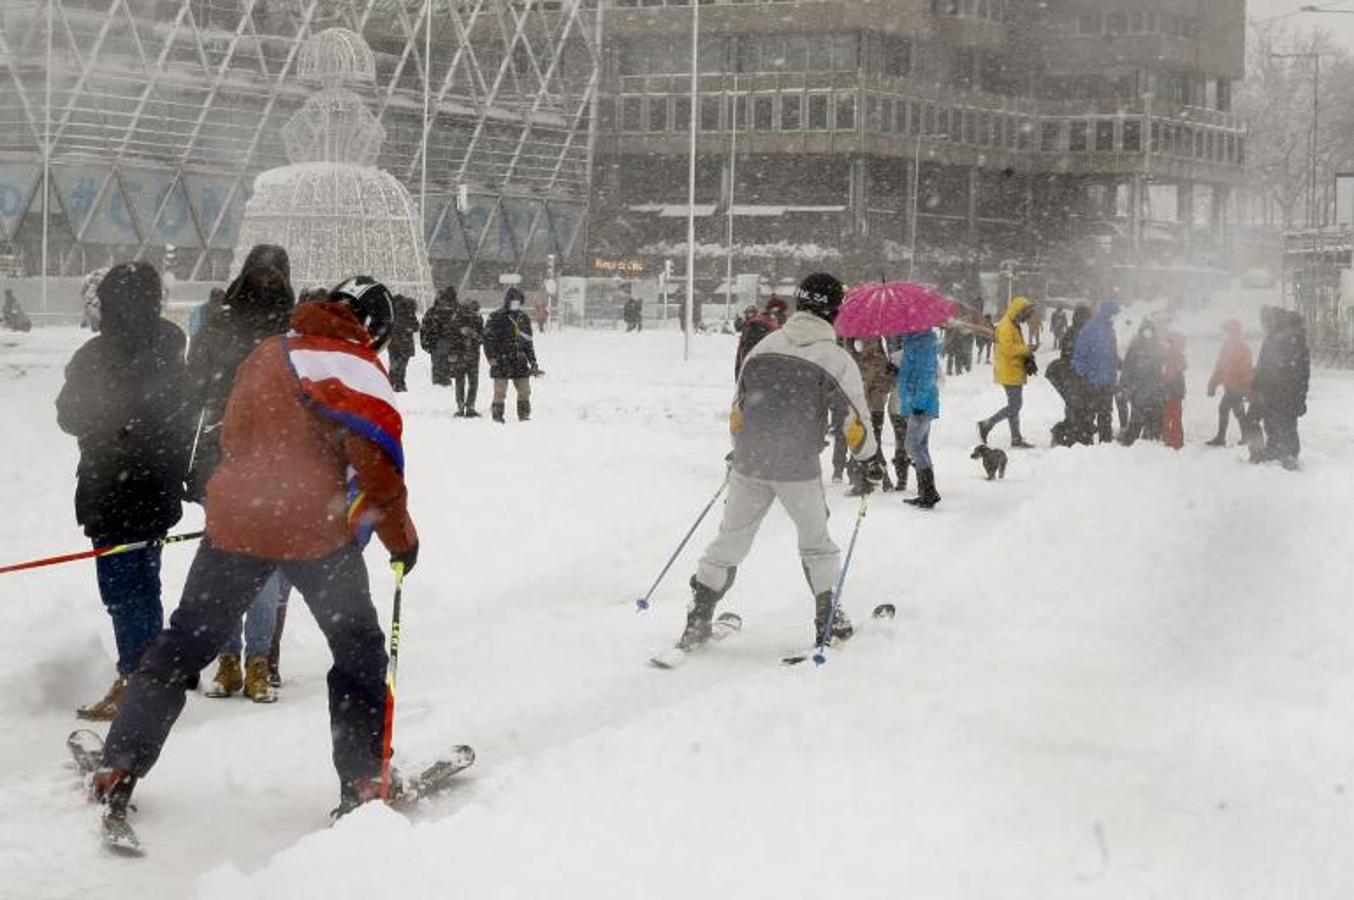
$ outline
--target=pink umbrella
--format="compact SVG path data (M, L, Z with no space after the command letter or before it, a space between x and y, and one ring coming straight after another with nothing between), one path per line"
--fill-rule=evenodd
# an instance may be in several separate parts
M920 332L943 325L957 313L957 305L926 285L909 282L874 282L857 285L848 292L836 317L835 325L838 335L848 338L866 338Z

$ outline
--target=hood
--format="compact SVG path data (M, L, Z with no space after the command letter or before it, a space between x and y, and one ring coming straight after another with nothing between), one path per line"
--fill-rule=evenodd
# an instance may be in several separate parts
M1031 308L1033 304L1027 299L1023 297L1015 297L1010 302L1002 318L1003 321L1010 322L1014 322L1016 316L1025 310Z
M261 331L278 334L284 330L291 310L296 304L290 277L289 257L284 249L276 245L260 244L252 248L247 256L239 274L226 290L223 308L228 310L233 318ZM265 275L273 275L281 285L265 291L256 283Z
M325 301L315 301L297 306L290 319L290 328L297 333L312 336L336 338L352 342L365 347L371 343L371 335L345 303Z
M506 311L510 309L511 303L515 301L521 304L524 309L525 305L525 298L521 291L515 287L509 287L505 295L502 308Z
M1118 314L1122 310L1120 305L1115 299L1104 299L1100 304L1094 316L1099 319L1109 319Z
M437 293L434 303L434 305L455 308L458 304L458 295L456 289L451 286L447 286Z
M109 269L99 285L97 293L101 313L100 332L122 351L131 354L149 348L154 341L163 297L163 289L159 273L146 261L119 264Z
M836 334L832 325L814 314L803 312L796 312L789 317L780 331L796 346L804 346L820 342L836 342Z

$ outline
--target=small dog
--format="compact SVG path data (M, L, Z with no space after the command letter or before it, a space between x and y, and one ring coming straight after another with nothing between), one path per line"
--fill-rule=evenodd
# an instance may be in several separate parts
M981 459L984 468L989 481L998 476L1004 479L1007 465L1007 454L1002 450L988 447L984 445L979 445L974 448L970 459Z

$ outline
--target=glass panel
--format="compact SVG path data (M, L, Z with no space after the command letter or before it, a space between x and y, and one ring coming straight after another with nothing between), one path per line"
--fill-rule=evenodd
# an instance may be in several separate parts
M757 131L767 132L773 130L774 95L766 94L760 94L755 97L754 104L753 128Z
M703 96L700 100L700 130L707 132L720 131L721 110L723 98L718 96L713 97Z
M807 126L808 130L827 130L829 126L828 116L829 104L829 95L825 93L809 93L808 98L808 119Z
M787 92L780 95L781 107L781 122L780 126L782 131L797 131L802 128L803 96L800 92Z
M1085 120L1071 120L1069 131L1069 151L1074 152L1085 152L1089 150L1089 139L1088 130L1089 122Z
M836 108L836 130L843 131L854 131L856 127L856 98L854 94L838 94Z
M637 132L641 130L642 124L642 96L624 96L622 100L622 131L629 132Z
M662 132L667 130L668 124L668 106L666 97L658 96L651 96L648 100L648 132Z

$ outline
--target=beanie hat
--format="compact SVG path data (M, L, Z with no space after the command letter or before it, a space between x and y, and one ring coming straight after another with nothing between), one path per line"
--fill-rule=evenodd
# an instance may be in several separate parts
M844 292L842 283L832 275L825 273L816 273L805 277L795 292L796 307L798 311L810 313L830 323L834 321L842 300Z

